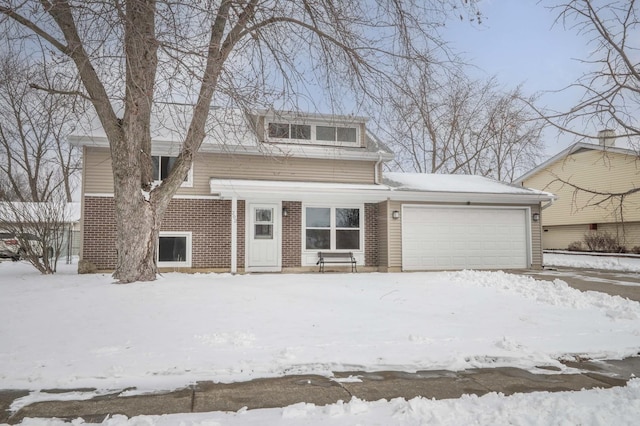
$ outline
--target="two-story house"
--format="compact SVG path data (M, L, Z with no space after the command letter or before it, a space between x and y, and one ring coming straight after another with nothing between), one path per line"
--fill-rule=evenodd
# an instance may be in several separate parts
M498 269L542 267L540 207L554 197L550 194L473 176L383 173L383 164L393 159L393 153L367 130L367 120L362 117L263 111L249 113L213 108L206 138L195 158L189 175L171 203L164 220L158 243L158 267L163 270L252 272L257 271L298 271L317 270L318 252L352 252L360 270L379 271L426 270L471 268ZM97 124L70 138L83 152L82 209L82 237L81 257L94 263L99 270L112 270L115 265L115 227L110 153L105 135ZM184 116L175 111L154 123L152 152L157 166L156 179L161 180L169 170L178 151Z
M559 198L544 212L543 229L543 249L566 249L574 242L583 241L585 234L596 232L605 232L616 238L619 245L625 246L629 249L640 245L640 192L635 192L623 197L611 195L622 194L640 187L640 167L638 153L634 150L616 147L614 135L603 130L598 144L582 143L575 143L547 160L519 178L516 182L526 187L553 192Z

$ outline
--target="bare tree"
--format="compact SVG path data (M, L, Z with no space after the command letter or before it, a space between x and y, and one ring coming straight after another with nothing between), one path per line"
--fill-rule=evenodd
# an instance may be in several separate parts
M56 272L57 262L62 252L67 236L67 226L69 225L71 212L62 190L58 190L55 194L51 194L47 202L0 202L0 229L11 234L17 243L16 260L22 259L27 261L43 274L51 274Z
M639 151L640 122L640 65L637 52L640 47L640 7L636 1L611 1L574 0L557 3L552 9L558 13L557 21L565 27L589 38L592 49L589 57L578 59L585 65L585 74L565 90L582 91L583 95L582 100L569 111L552 114L544 114L551 124L580 138L594 138L598 130L607 129L615 129L618 141L626 137L631 146Z
M569 111L547 111L537 110L539 115L562 133L573 135L576 141L591 141L602 137L601 131L615 133L615 142L626 143L635 153L635 168L640 164L640 63L637 56L640 46L640 7L636 1L560 0L550 0L551 10L557 14L556 22L566 29L586 38L591 48L589 56L577 59L584 67L584 74L572 84L559 91L573 94L577 92L583 96ZM637 181L630 179L627 187L613 190L604 179L590 187L577 183L574 176L559 176L554 174L551 184L571 189L572 208L578 211L586 208L601 209L622 228L622 236L616 235L621 244L625 242L624 230L626 218L630 212L635 212L639 189ZM606 146L601 152L601 163L610 166L612 154Z
M322 86L336 99L348 88L355 89L359 98L378 96L380 88L392 81L393 63L400 59L429 61L428 50L436 41L432 30L453 7L474 8L475 1L451 1L378 0L355 2L338 2L319 0L286 1L224 0L201 2L170 2L149 0L74 2L62 0L20 1L5 0L0 7L0 13L17 25L12 31L35 34L57 53L71 59L83 84L85 95L93 104L111 147L115 191L117 264L114 276L123 283L141 280L154 280L156 275L156 242L164 214L171 199L183 181L203 140L210 106L214 100L239 104L270 98L285 105L305 88L310 81ZM185 132L180 153L169 176L157 187L150 189L152 174L150 119L157 101L178 99L194 102L192 117ZM112 104L114 97L124 101L124 111L120 116Z
M533 166L540 157L543 145L541 138L542 123L521 99L523 96L519 88L504 92L498 86L495 80L480 81L469 79L461 68L445 69L410 67L403 75L403 84L394 87L386 105L382 128L397 151L397 166L401 169L424 173L454 173L477 174L507 181L513 180L517 174Z
M71 132L81 110L80 105L73 96L54 96L32 87L47 83L47 76L40 64L22 57L13 52L7 52L0 57L0 184L3 188L0 201L8 200L41 202L50 200L61 189L68 203L72 200L73 180L80 170L78 150L67 143L66 137Z

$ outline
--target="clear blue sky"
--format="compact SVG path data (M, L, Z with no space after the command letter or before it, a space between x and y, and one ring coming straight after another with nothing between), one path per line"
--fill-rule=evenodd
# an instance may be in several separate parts
M536 0L482 0L479 5L481 11L485 18L482 25L471 24L467 21L451 20L442 33L444 39L448 41L455 51L462 52L470 64L478 67L477 76L497 76L498 81L506 87L514 87L522 83L524 93L529 94L560 89L572 83L588 69L575 58L587 58L589 53L588 39L569 29L565 30L561 23L554 24L558 12L547 9L545 5L550 3ZM546 94L541 97L540 104L556 110L565 111L571 108L579 99L576 93L565 92L558 94ZM546 138L547 154L555 154L573 141L569 136L559 139L555 131L547 131Z

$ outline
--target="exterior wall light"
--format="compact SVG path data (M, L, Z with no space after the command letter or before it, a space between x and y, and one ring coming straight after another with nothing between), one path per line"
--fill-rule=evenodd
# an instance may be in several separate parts
M394 210L392 213L392 218L395 219L399 219L400 215L400 212L398 210Z
M285 217L289 216L288 215L288 211L287 207L283 207L282 210L282 215Z
M533 213L532 218L533 222L539 222L540 218L540 214L536 212L537 213Z

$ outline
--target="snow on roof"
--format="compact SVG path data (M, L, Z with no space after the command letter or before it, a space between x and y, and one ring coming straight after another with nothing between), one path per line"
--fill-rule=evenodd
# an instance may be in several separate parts
M546 195L551 195L550 193L509 184L480 176L470 175L409 173L389 172L384 174L384 183L397 190L416 191L443 192L468 193L516 194L533 195L533 194Z
M63 213L60 209L61 205L56 203L22 202L0 202L0 221L12 223L15 222L34 222L53 215L57 215L61 212L63 221L67 223L79 222L81 215L81 204L77 202L66 203Z
M248 116L239 109L211 107L205 126L205 138L202 144L243 146L254 147L258 145L258 141ZM177 145L182 143L189 127L193 111L193 105L156 103L153 110L151 120L151 136L153 141L160 142L166 142ZM95 111L90 109L77 126L70 139L78 141L86 141L99 142L106 141L106 134ZM114 108L118 117L123 115L123 107L115 104Z
M259 140L257 128L258 117L265 112L247 112L237 108L211 107L205 126L205 137L199 151L239 154L259 154L277 156L293 156L315 158L344 158L369 161L379 159L386 161L393 160L393 152L368 130L366 135L367 141L365 149L358 147L339 147L335 146L264 143ZM162 155L173 155L179 152L190 124L194 105L156 103L154 107L151 120L151 135L155 149L162 150ZM82 119L69 139L74 145L100 145L107 146L106 134L95 112L91 110ZM315 120L332 116L324 114L300 114L300 116L308 116ZM117 116L122 116L123 110L122 106L114 105ZM362 120L361 117L342 117L342 119L353 119ZM290 113L285 116L294 116Z

